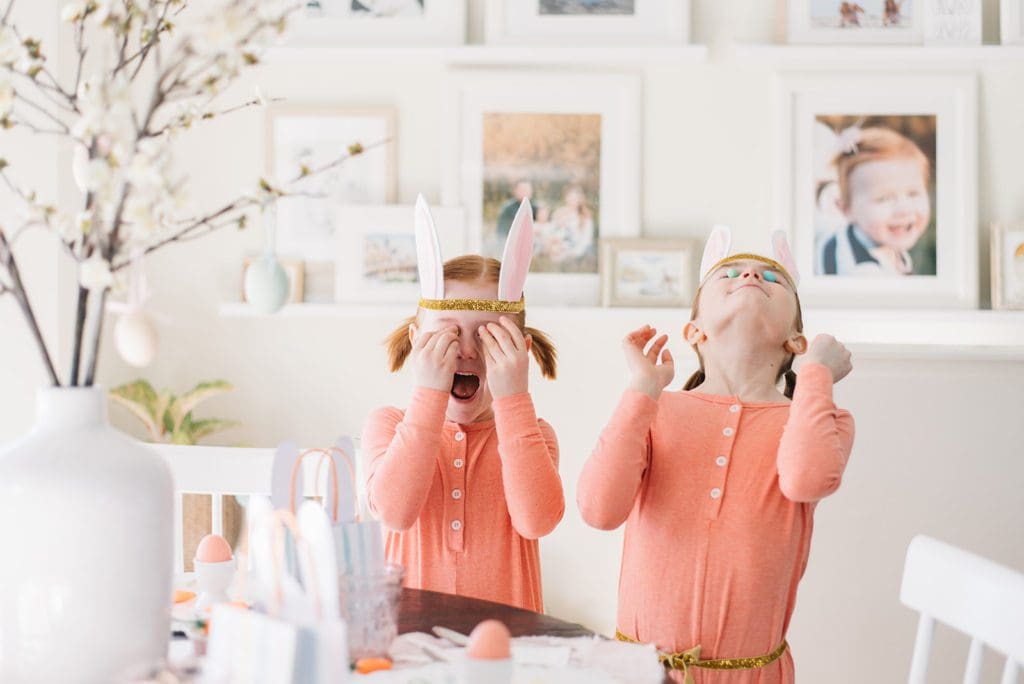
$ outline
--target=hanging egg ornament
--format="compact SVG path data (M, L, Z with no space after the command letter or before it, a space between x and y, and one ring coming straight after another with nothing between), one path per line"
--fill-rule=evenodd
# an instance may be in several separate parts
M260 313L271 314L281 309L287 301L289 293L289 282L287 274L273 254L267 253L252 262L246 271L244 289L247 302Z
M135 309L129 311L119 318L114 330L115 346L122 359L128 364L134 367L140 368L148 366L152 363L156 356L159 340L155 327L143 310Z

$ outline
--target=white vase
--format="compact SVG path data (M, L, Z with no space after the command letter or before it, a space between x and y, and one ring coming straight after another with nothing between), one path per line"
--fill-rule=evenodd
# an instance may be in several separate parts
M0 682L7 684L33 682L89 684L121 681L148 673L165 657L169 639L172 596L173 483L169 469L158 454L108 426L105 393L98 388L47 388L38 392L36 426L27 436L0 451Z

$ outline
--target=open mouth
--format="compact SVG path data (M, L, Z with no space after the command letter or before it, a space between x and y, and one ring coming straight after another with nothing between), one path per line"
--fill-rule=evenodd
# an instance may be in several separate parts
M468 401L472 399L480 388L480 378L476 374L465 372L455 372L451 390L451 395L456 399L463 401Z
M915 222L909 222L907 223L889 224L887 227L890 233L895 236L903 236L911 234L914 230Z

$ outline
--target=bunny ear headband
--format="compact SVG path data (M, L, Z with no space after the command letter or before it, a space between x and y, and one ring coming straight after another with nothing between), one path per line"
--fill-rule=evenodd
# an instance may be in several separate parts
M705 247L700 268L700 285L702 286L710 274L727 263L743 260L752 260L767 264L779 272L788 280L795 290L799 284L800 278L786 235L783 231L775 231L771 237L771 258L755 254L744 253L729 255L731 244L731 232L728 227L719 225L713 228Z
M423 196L419 194L415 207L415 234L420 285L420 308L435 310L466 310L502 313L519 313L525 310L523 291L533 252L533 212L528 199L522 201L512 223L502 256L497 299L445 299L443 262L437 232L427 204Z

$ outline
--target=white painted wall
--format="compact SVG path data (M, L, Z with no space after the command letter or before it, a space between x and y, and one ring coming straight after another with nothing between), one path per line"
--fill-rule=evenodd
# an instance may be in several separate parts
M857 417L858 434L846 481L838 495L820 505L813 548L790 636L801 681L834 683L904 680L913 641L914 616L897 602L904 549L913 534L924 531L1024 570L1024 457L1019 389L1024 379L1024 363L857 359L855 373L838 388L839 401ZM260 248L260 234L229 231L160 253L150 261L153 309L166 314L159 362L143 374L156 384L182 390L199 380L221 377L234 382L239 391L205 406L207 414L243 420L245 427L225 435L223 442L269 445L290 437L321 444L343 432L357 434L368 411L382 404L404 405L412 383L408 376L388 376L380 341L399 320L352 318L225 319L218 316L219 301L238 298L241 254ZM618 68L644 74L643 209L647 234L703 236L711 222L731 223L740 240L758 244L770 218L773 73L767 64L738 63L679 66L656 64ZM295 101L395 106L398 111L399 200L410 203L419 191L435 202L440 196L444 67L428 60L363 63L295 57L265 66L258 80L266 92ZM577 475L625 380L617 342L635 319L585 320L545 313L531 321L554 336L563 354L558 382L534 380L533 391L540 412L559 432L567 499L574 500ZM607 632L613 628L621 536L587 529L571 504L560 528L542 543L547 607L552 614ZM1024 190L1018 169L1024 146L1024 94L1019 90L1024 64L984 66L980 86L980 224L1024 215ZM255 111L213 125L183 142L180 159L189 167L197 200L209 203L251 184L263 169L263 121ZM0 441L26 430L31 414L21 406L39 376L19 326L11 342L9 301L0 303L0 351L4 360L0 388ZM765 43L773 38L777 16L771 2L700 0L694 8L695 41L707 39L721 21L741 39ZM112 385L140 375L119 362L109 344L99 366L103 383ZM943 664L961 663L967 645L940 633ZM986 0L986 36L995 37L995 2ZM935 682L959 681L957 672L938 667ZM114 420L130 430L137 429L125 414L115 410ZM473 34L479 32L479 6L472 4ZM668 321L675 334L684 321ZM677 357L688 358L677 339Z

